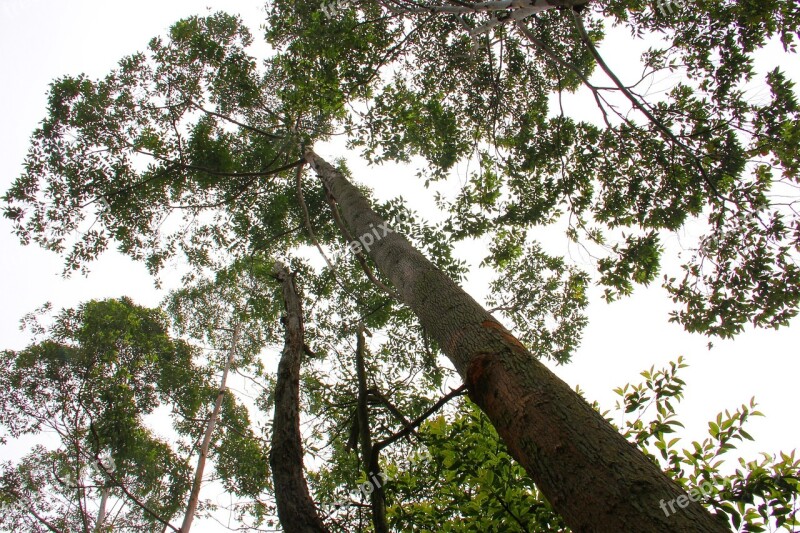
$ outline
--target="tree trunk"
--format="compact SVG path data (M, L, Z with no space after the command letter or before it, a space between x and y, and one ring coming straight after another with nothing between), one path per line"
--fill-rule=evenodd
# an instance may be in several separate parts
M431 334L462 377L469 390L469 396L486 413L513 456L524 468L572 530L578 532L728 532L726 526L695 502L642 453L627 441L584 400L540 362L488 312L401 236L392 230L371 208L367 199L339 172L310 150L304 155L340 208L344 219L356 239L372 243L366 251L406 304L415 312L424 328Z
M218 394L204 435L189 501L182 525L180 529L180 533L189 533L199 501L199 495L203 478L204 469L210 445L211 439L221 407L222 400L226 391L226 385L228 373L234 356L240 330L238 324L233 331L229 352L225 364Z
M103 531L106 513L106 508L110 490L109 486L104 486L101 490L101 500L99 508L98 516L95 527L95 533L100 533Z
M356 366L358 382L358 402L357 415L362 466L367 477L368 482L372 488L369 495L372 512L372 520L376 533L388 533L389 529L387 524L385 502L385 495L383 487L385 479L380 470L379 457L380 452L373 447L370 426L368 400L368 388L366 374L365 355L366 349L363 324L360 324L358 330L356 357Z
M296 290L292 273L283 265L275 265L275 275L281 282L286 311L284 319L285 333L285 344L278 367L272 440L269 460L272 471L278 515L284 530L288 533L327 533L328 529L324 525L310 496L304 475L302 442L299 417L299 382L301 362L305 349L301 302Z

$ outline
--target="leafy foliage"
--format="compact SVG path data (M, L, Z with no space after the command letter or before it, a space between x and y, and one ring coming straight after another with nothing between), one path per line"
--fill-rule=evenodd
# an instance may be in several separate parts
M737 531L771 531L775 528L792 528L800 525L800 460L795 458L795 451L774 455L763 452L760 460L731 460L727 458L736 448L736 441L754 440L744 428L750 417L763 416L756 408L755 399L732 412L727 410L708 423L710 436L701 441L693 441L688 448L678 448L681 439L671 436L682 424L678 421L674 404L682 400L685 383L677 376L679 370L688 366L679 358L667 368L641 372L645 382L614 389L621 398L616 407L619 414L624 417L621 429L622 433L660 464L671 477L688 489L694 489L704 495L702 502ZM732 463L738 463L738 467L731 471Z
M4 433L13 436L54 434L54 447L36 446L19 464L3 463L2 483L4 526L28 529L34 512L63 530L83 530L88 517L85 500L108 483L115 497L131 501L119 520L120 526L150 528L179 511L189 486L190 464L144 422L160 405L168 405L185 418L196 418L209 393L205 375L191 363L196 352L186 343L172 341L166 334L165 318L159 312L135 306L130 300L91 301L76 309L64 310L58 315L47 339L20 352L4 352L0 383L6 392L0 402L0 420ZM100 454L108 454L115 467L112 474L97 467Z
M113 530L159 529L185 507L192 478L195 449L185 439L197 442L205 429L205 411L218 392L207 367L198 366L199 350L183 341L170 339L164 313L134 305L129 299L93 301L58 313L46 339L19 352L3 352L0 385L7 392L0 401L0 428L7 437L27 437L42 441L17 463L3 462L0 472L0 525L27 530L42 527L46 521L63 531L84 530L97 518L87 501L97 505L103 488L108 487L112 501L125 501L125 511L114 518ZM219 478L233 494L259 496L269 484L265 451L253 434L247 411L229 392L226 398L211 451ZM163 433L167 407L173 415L173 433ZM112 469L102 466L104 457L111 461Z
M316 32L363 36L357 46L384 50L361 60L387 73L366 83L350 70L339 73L338 84L348 86L360 80L372 98L351 114L347 123L351 141L371 161L411 161L412 156L423 156L431 180L443 179L460 161L477 164L479 171L468 177L455 199L441 203L450 212L449 229L455 238L480 237L500 241L508 233L526 234L538 226L566 225L568 237L591 246L608 300L631 293L635 284L651 284L661 272L662 239L690 224L702 223L707 230L682 268L683 276L668 272L663 284L681 308L672 317L690 330L729 338L747 325L780 327L796 314L799 301L797 265L800 225L793 203L798 177L798 121L797 89L775 62L795 53L800 16L796 2L693 2L670 14L639 1L594 2L583 14L586 36L567 10L548 10L526 20L523 25L498 24L483 34L475 29L488 21L486 13L446 13L440 4L423 10L405 2L351 2L335 17L325 18L311 7L292 13L291 24L285 23L286 5L274 2L267 36L285 59L318 66L324 72L336 69L345 45L334 40L320 41ZM637 118L613 106L607 91L588 80L596 61L586 38L596 46L607 32L625 30L656 43L642 55L643 78L629 87L612 87L627 96ZM604 122L601 126L576 117L561 103L562 92L575 92L583 84L599 106ZM680 75L687 79L653 101L635 92L642 83ZM756 56L777 40L787 54L769 57L767 72L756 70ZM772 93L767 101L747 99L757 80ZM309 68L307 84L325 86L328 80ZM383 6L382 17L376 17L374 4Z
M734 442L753 438L743 429L750 417L761 416L753 401L733 412L720 413L709 424L709 436L702 441L692 441L687 448L680 448L681 438L672 436L681 425L676 409L683 396L684 383L677 375L686 366L681 357L664 369L642 372L643 383L629 384L614 390L621 398L613 411L603 413L610 420L619 420L622 434L660 465L679 484L702 495L702 502L736 531L754 531L794 530L800 523L800 462L794 453L763 454L759 460L727 459L736 447ZM482 531L569 531L519 465L513 461L488 420L470 401L464 400L452 413L435 418L425 424L414 447L403 454L407 459L424 455L422 460L408 460L398 456L386 466L391 480L387 485L391 500L390 517L396 530L477 532Z

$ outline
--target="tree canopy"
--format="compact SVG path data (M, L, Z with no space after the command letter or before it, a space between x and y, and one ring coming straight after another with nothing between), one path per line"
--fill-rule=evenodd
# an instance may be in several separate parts
M776 39L790 55L795 52L798 8L794 2L700 3L673 15L631 1L601 2L573 17L570 10L554 9L475 33L495 13L415 10L406 2L351 2L329 17L315 3L271 2L266 37L278 52L262 66L246 52L253 37L235 17L221 14L177 22L168 39L154 38L148 51L121 60L119 68L102 81L68 76L52 84L48 116L35 134L24 174L6 194L5 215L15 221L20 237L66 253L68 269L82 268L112 241L156 271L167 257L182 251L192 264L205 265L219 249L274 249L277 243L300 244L290 230L303 224L293 200L293 183L279 173L299 159L298 144L327 139L338 129L371 161L406 161L417 154L425 159L427 180L443 179L458 161L472 160L477 168L454 200L441 205L450 215L444 228L451 240L490 234L493 245L485 260L503 272L509 260L531 261L526 239L536 227L561 224L568 236L596 252L597 281L606 286L608 299L630 293L635 283L651 283L659 277L663 237L690 222L702 222L706 229L680 273L668 272L664 284L680 307L673 316L690 330L730 337L746 325L781 326L796 314L798 276L795 259L800 231L791 195L797 184L798 104L793 84L776 63L765 74L756 70L756 54ZM642 59L643 77L632 87L596 87L587 83L601 37L613 28L654 40ZM558 106L561 93L577 90L584 81L603 112L604 124L580 120ZM664 74L687 77L652 102L636 92L638 87ZM632 100L632 113L624 113L607 93L621 93ZM304 190L310 213L320 213L321 195ZM770 97L756 102L747 90L757 83L769 90ZM99 223L70 243L74 231L96 216ZM311 220L323 240L330 221Z

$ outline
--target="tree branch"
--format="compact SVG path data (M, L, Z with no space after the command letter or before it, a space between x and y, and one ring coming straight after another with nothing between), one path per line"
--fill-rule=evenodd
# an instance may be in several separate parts
M369 482L373 488L369 495L372 508L372 519L376 533L388 533L389 531L386 515L385 500L385 495L383 487L380 483L372 481L376 478L380 479L381 474L379 460L380 450L373 446L370 428L368 399L369 391L367 387L366 365L365 361L366 351L366 343L364 333L365 329L363 323L358 325L356 357L356 367L358 383L358 398L357 417L362 466Z
M268 137L278 139L284 139L284 136L277 135L247 124L240 122L233 118L214 111L207 110L202 107L190 99L189 104L193 107L209 115L217 117L234 124L246 130Z
M724 201L735 202L721 194L717 187L710 179L701 160L691 149L678 139L675 135L666 125L653 115L651 111L636 97L631 92L608 66L592 42L579 15L571 10L571 15L580 36L599 66L621 91L636 109L643 113L650 122L667 137L669 141L679 148L689 157L694 160L705 182L716 196Z
M374 449L379 451L403 437L409 434L431 416L447 403L454 398L465 394L467 390L466 385L462 385L449 393L438 401L421 415L413 421L405 428L399 432L375 444Z

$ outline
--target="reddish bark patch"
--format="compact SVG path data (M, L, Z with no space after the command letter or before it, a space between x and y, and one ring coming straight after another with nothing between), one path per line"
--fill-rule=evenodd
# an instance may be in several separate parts
M478 405L484 407L488 402L486 396L489 382L488 375L492 366L499 362L496 354L483 353L485 354L479 354L472 358L467 368L465 381L469 391L469 397Z
M470 399L495 420L495 427L502 436L506 436L511 429L505 422L501 422L502 418L501 414L505 406L504 399L500 399L498 404L498 397L501 393L498 380L502 380L504 373L500 357L494 353L479 353L471 360L467 369L466 384L468 388ZM504 440L512 456L525 465L525 456L519 447L517 438L509 439Z

